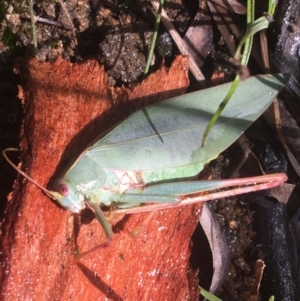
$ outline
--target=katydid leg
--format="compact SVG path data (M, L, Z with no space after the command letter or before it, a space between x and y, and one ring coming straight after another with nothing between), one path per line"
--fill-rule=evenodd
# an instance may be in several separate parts
M104 248L111 246L112 242L113 242L113 238L112 238L106 242L102 243L103 244L98 245L91 249L82 253L79 253L76 257L77 260L81 260L81 259L93 254L96 252L97 252Z
M152 193L147 190L144 189L141 193L139 190L129 190L125 193L120 196L118 196L118 199L120 203L129 203L131 207L138 206L142 203L150 203L148 202L157 203L177 203L178 201L176 195L172 195L171 193L161 193L161 191L157 190L156 189L157 193Z
M86 203L94 212L97 219L101 225L103 229L108 240L112 240L114 234L112 230L112 228L110 224L106 218L103 212L100 208L99 203L94 203L90 201L86 201Z
M208 194L190 198L185 196L188 194L195 193L195 190L189 193L185 193L185 195L177 193L178 203L170 203L149 205L141 207L136 208L120 209L115 210L116 213L127 213L125 214L133 213L150 212L148 211L167 209L211 200L252 192L261 190L268 189L278 186L282 184L287 180L287 176L282 173L266 175L255 177L244 178L238 179L232 179L216 181L206 181L211 182L212 186L218 183L220 184L214 189L236 187L223 191L212 192ZM179 187L182 183L186 184L191 182L179 182L175 184ZM151 195L149 195L149 203L151 198ZM235 186L245 186L243 187L237 187ZM198 192L202 192L199 189ZM209 191L205 189L204 191Z
M114 232L113 234L112 228L110 224L106 218L102 210L100 209L99 204L94 203L90 201L85 201L85 203L94 213L97 219L101 225L105 233L107 240L107 241L96 246L88 251L86 251L82 253L80 253L76 256L78 260L79 260L100 250L101 249L105 248L110 246L113 240Z

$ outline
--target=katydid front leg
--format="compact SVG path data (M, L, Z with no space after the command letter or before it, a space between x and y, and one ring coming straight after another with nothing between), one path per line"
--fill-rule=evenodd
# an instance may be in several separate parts
M87 251L80 253L76 254L76 258L79 260L96 252L102 249L110 246L113 241L114 235L111 224L110 224L105 215L99 206L99 204L94 202L90 200L86 200L85 203L87 207L91 209L94 213L96 218L100 224L104 232L107 239L107 241L102 243Z

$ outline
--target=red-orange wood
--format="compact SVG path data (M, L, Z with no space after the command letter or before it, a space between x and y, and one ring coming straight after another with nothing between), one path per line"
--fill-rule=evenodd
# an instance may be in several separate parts
M82 251L88 250L104 241L105 237L99 223L85 210L81 216L71 214L46 197L39 189L19 176L10 197L5 219L2 226L2 260L1 271L2 295L1 300L78 300L82 301L101 300L197 300L198 290L194 274L189 272L190 238L195 228L202 205L156 212L136 239L129 234L142 224L148 214L127 215L114 227L115 239L111 246L79 261L75 259L74 252L78 248ZM82 64L75 64L59 59L53 64L33 60L17 67L24 83L20 93L24 108L24 127L21 134L22 168L42 185L47 186L50 180L65 164L76 153L99 134L143 105L183 93L188 84L188 62L186 58L178 57L169 70L163 67L141 84L131 89L119 88L113 89L106 86L107 78L103 68L95 61L88 61Z

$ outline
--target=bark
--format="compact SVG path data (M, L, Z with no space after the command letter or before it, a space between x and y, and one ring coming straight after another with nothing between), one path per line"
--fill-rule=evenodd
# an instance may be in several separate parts
M89 210L84 210L80 216L68 212L52 201L30 182L19 176L9 197L9 202L2 228L2 263L1 268L2 300L156 300L197 300L198 290L194 274L189 272L190 238L195 228L201 209L201 205L156 212L136 238L129 234L141 225L148 214L127 215L113 227L116 234L113 244L77 262L74 254L76 250L86 251L106 240L103 231ZM20 142L22 169L43 186L48 186L70 159L102 132L134 111L144 105L183 93L188 84L188 63L186 58L178 57L169 70L163 67L140 84L132 89L107 87L107 77L102 66L95 61L88 61L82 64L74 64L60 59L53 63L41 63L34 60L19 65L18 69L24 83L20 91L24 109L24 124Z

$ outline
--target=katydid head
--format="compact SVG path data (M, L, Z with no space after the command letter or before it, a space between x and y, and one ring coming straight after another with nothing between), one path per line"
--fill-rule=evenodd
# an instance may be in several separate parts
M67 179L63 178L55 185L56 191L51 191L46 189L39 184L25 173L21 170L7 157L6 152L11 151L18 151L18 149L13 148L9 148L2 151L4 157L10 165L26 178L42 190L46 195L55 200L62 206L67 209L74 213L79 213L84 207L84 197L81 193L77 191L75 186L72 182Z
M67 209L74 213L78 213L85 208L85 202L86 198L90 199L93 195L93 191L102 187L106 180L106 174L104 170L92 159L87 156L85 152L78 158L67 167L57 179L53 184L53 188L60 197L55 197L58 203Z
M84 204L84 196L77 190L75 185L72 182L65 178L60 179L55 186L55 188L56 192L52 191L50 193L52 194L52 198L54 198L60 205L74 213L78 213L85 207Z

